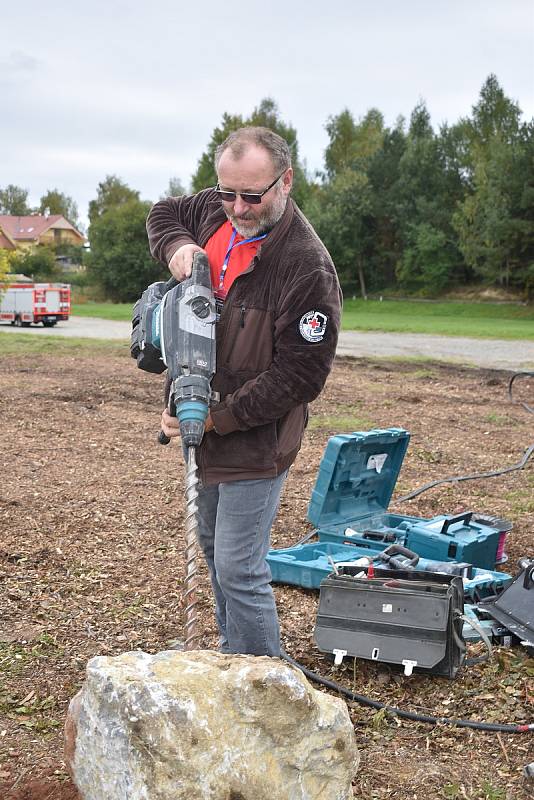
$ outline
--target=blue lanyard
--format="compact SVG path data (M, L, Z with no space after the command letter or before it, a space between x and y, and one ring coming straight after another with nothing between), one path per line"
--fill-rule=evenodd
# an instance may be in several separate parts
M243 240L234 244L237 233L236 228L232 228L232 233L220 273L219 282L219 289L223 288L225 276L232 250L236 247L265 238L268 234L263 234L258 236Z

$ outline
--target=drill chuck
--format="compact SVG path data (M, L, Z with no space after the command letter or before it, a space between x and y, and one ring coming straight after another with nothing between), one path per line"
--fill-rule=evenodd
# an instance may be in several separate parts
M208 408L205 402L197 400L190 400L178 404L176 408L176 414L179 421L181 437L185 447L195 447L199 446L203 436L206 417L208 412Z
M183 375L173 381L172 388L172 394L180 427L180 433L184 447L196 447L200 445L204 431L204 427L209 408L209 401L211 393L210 384L206 377L199 375Z

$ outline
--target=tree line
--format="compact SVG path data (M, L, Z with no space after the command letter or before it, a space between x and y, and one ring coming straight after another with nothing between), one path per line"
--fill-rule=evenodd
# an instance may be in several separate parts
M523 121L520 106L506 96L495 75L488 76L470 115L434 131L426 104L420 100L407 121L400 117L388 128L379 109L371 109L358 120L346 109L328 119L326 129L328 137L323 170L310 176L299 151L297 130L281 118L275 101L264 98L250 116L224 114L220 125L215 128L192 177L191 190L196 192L217 182L212 159L216 148L230 132L244 125L263 125L276 131L288 141L292 152L295 175L293 197L310 220L333 256L345 293L362 295L390 290L423 295L437 295L457 286L480 284L521 290L528 299L534 297L534 121ZM166 276L166 271L151 259L146 241L145 220L151 204L116 176L108 176L98 187L97 196L89 205L89 230L90 252L85 255L89 273L111 300L132 301L148 283ZM55 190L42 197L40 207L65 216L73 223L73 201ZM0 213L23 199L15 186L0 192ZM164 195L176 196L186 192L178 178L172 178Z

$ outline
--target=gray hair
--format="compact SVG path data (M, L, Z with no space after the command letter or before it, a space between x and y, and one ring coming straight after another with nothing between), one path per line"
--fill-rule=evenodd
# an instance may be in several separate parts
M267 151L271 158L276 172L281 173L291 167L291 154L288 144L284 139L269 128L256 126L251 126L238 129L230 134L215 150L215 167L217 171L222 153L229 149L234 159L239 160L251 145L260 147Z

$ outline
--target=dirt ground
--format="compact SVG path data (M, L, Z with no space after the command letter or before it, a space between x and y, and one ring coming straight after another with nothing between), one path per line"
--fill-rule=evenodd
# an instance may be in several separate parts
M77 796L62 759L62 729L68 703L82 684L87 659L100 654L118 654L129 649L158 652L183 633L183 471L176 445L166 448L156 445L162 379L141 373L127 356L114 353L88 356L82 351L60 356L42 355L35 359L3 356L0 368L2 450L5 463L0 488L0 796L8 800L74 800ZM313 404L311 421L301 453L291 471L273 533L274 547L294 545L311 528L305 514L326 441L335 433L398 425L411 431L411 442L396 490L397 497L433 479L488 470L515 464L534 439L532 414L506 398L509 373L429 364L338 360L323 396ZM351 709L362 760L354 785L354 797L467 800L519 800L531 795L521 769L534 758L533 734L499 734L409 722L354 704ZM463 668L455 681L418 674L406 679L397 669L367 662L348 663L335 672L312 639L318 592L276 585L285 650L302 663L371 698L424 714L507 723L534 722L534 662L522 647L497 648L492 662ZM534 554L534 462L532 458L524 469L496 478L442 486L400 505L393 500L389 508L404 514L426 516L470 510L509 517L514 526L507 543L508 570L515 573L518 557ZM217 646L211 595L203 565L200 610L204 648ZM534 381L521 380L518 394L534 406ZM469 647L469 656L481 653L479 645Z

